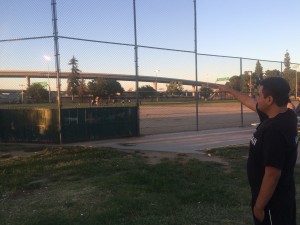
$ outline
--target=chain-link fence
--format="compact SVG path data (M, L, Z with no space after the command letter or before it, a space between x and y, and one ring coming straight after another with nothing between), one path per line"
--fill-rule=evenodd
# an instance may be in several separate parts
M211 93L207 97L200 91L213 86L209 76L216 74L220 77L239 76L248 71L254 71L258 60L265 71L276 70L282 72L283 62L277 61L208 54L203 54L198 50L197 1L161 1L109 0L71 1L48 0L48 1L27 0L25 1L2 1L0 9L1 26L0 43L0 101L1 107L26 107L38 104L42 107L85 107L138 106L140 114L140 134L148 134L196 130L249 125L257 120L255 115L234 101L225 103L221 101L230 97ZM75 82L77 89L70 87L70 75L75 68L78 76ZM166 15L163 22L154 19L157 14ZM182 17L178 23L178 12L189 16ZM180 8L181 12L174 10ZM105 87L110 89L104 91Z

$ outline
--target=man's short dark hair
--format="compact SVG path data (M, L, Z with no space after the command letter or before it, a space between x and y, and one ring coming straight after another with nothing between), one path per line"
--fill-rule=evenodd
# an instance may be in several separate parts
M260 84L263 88L262 89L263 94L265 98L269 96L272 96L274 101L275 102L277 106L281 107L282 106L286 106L289 100L289 96L290 88L289 83L284 79L280 77L269 77L271 78L267 78L261 81Z

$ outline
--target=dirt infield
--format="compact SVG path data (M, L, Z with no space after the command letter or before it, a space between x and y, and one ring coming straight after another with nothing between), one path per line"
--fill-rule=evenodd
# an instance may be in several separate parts
M144 135L173 132L192 131L197 130L196 113L196 109L195 105L173 105L169 106L140 106L140 126L141 134ZM255 123L258 122L258 117L256 113L243 106L243 118L241 112L241 106L237 101L237 103L203 104L199 105L198 110L198 129L202 130L235 127L246 126L251 126L251 123ZM242 118L244 120L242 125Z

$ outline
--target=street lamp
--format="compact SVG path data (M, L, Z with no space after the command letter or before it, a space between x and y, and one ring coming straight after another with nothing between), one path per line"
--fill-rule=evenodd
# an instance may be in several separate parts
M158 97L157 84L157 73L161 70L157 69L153 71L156 73L156 100L158 103Z
M23 89L25 85L24 84L20 84L18 85L22 88L21 95L21 101L23 105L24 99L24 90Z
M296 82L295 87L296 91L295 89L295 96L297 100L298 85L297 71L297 70L299 66L299 64L297 64L292 67L296 69Z
M51 103L51 91L50 86L49 73L50 75L49 68L49 63L51 59L51 57L45 55L44 58L46 60L48 67L48 87L49 99L49 103Z

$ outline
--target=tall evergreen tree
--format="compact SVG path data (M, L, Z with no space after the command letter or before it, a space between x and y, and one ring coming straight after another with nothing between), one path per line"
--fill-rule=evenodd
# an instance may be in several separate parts
M72 101L74 101L74 95L75 95L79 94L79 90L80 82L79 83L80 77L80 72L81 72L78 68L78 61L73 55L73 58L69 61L68 65L71 65L71 73L68 78L67 83L68 84L67 89L67 93L72 96Z
M288 49L285 54L284 62L285 70L285 71L290 70L290 55L288 51Z
M291 89L291 93L289 94L295 94L296 92L296 83L295 79L296 75L295 71L291 69L290 60L291 62L290 55L287 50L285 54L284 63L285 68L283 74L283 78L287 80L289 84Z
M255 70L255 74L259 80L259 81L263 79L263 67L262 67L260 62L258 59L256 65Z

